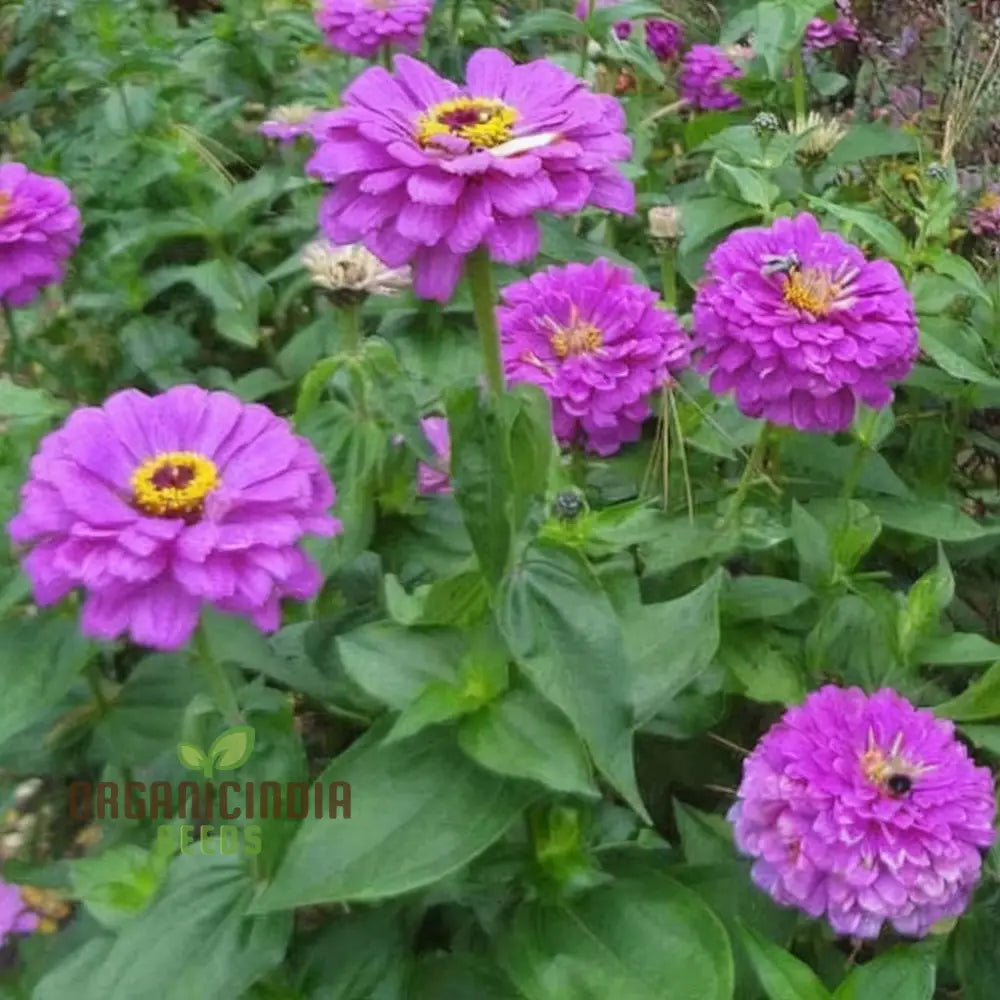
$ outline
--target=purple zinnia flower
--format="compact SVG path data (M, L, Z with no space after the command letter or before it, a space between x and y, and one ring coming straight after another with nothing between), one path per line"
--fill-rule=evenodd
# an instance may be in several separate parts
M42 288L63 279L67 260L80 240L81 228L80 213L73 203L70 190L58 179L33 173L19 162L0 164L0 304L19 307L30 304Z
M714 250L706 265L708 276L698 288L693 309L695 346L703 352L697 368L711 372L710 387L716 394L734 390L738 407L746 415L809 431L839 431L851 425L858 400L874 408L886 407L894 397L889 383L906 377L918 353L918 335L912 298L895 267L885 260L866 261L861 251L834 233L821 231L814 216L804 214L778 220L769 228L748 228L733 233Z
M901 87L893 87L888 91L888 103L874 110L873 117L887 120L890 125L900 128L919 125L922 115L937 103L936 96L913 85L905 85Z
M646 22L646 44L659 61L667 61L678 55L683 45L683 30L681 25L669 20L651 20Z
M616 36L620 39L628 38L634 30L630 21L624 20L615 23L614 28ZM579 0L574 11L578 19L586 20L590 13L590 0ZM623 0L595 0L594 9L618 6Z
M591 93L585 83L545 59L518 66L499 50L482 49L469 58L465 88L437 76L431 68L406 56L396 56L394 76L379 66L366 69L343 94L344 106L327 115L324 140L307 166L310 173L335 185L320 210L320 225L334 244L361 242L391 268L413 263L416 294L446 302L457 283L464 256L484 245L493 259L514 265L536 255L540 239L535 213L573 214L588 204L629 214L634 211L634 190L613 164L629 157L632 145L624 134L625 116L616 98Z
M102 406L78 409L61 428L43 438L22 493L22 510L8 525L13 541L31 548L23 562L39 605L51 605L79 586L87 593L81 620L85 635L109 640L125 632L138 644L166 650L182 648L196 626L203 602L252 619L265 632L279 627L281 598L308 599L320 589L321 574L297 545L305 534L336 535L342 527L329 513L335 499L334 486L313 447L263 405L247 405L234 396L187 385L150 397L134 389L115 393Z
M812 18L807 25L804 40L804 47L809 50L820 50L830 48L845 40L857 40L859 36L849 0L835 0L836 16L831 22L821 18Z
M323 0L316 12L316 21L332 48L367 59L383 48L394 48L413 53L419 49L427 21L431 13L434 0Z
M802 706L791 708L768 732L745 761L738 799L728 814L739 850L754 858L752 880L781 905L797 907L815 918L825 914L836 933L875 939L886 920L901 934L924 937L937 921L962 914L981 872L981 850L993 844L995 803L991 771L975 765L964 745L955 738L953 724L915 707L894 691L886 688L869 697L858 688L844 689L829 685L811 694Z
M548 269L502 289L499 316L505 372L510 382L535 382L552 400L554 433L564 445L581 443L599 455L609 455L640 436L642 423L651 412L646 398L689 363L689 340L673 313L658 306L656 293L634 282L629 271L600 259L589 265L576 263Z
M313 136L315 124L318 114L313 107L306 105L286 105L272 109L270 118L262 122L258 128L259 134L286 144L292 143L302 136Z
M741 106L741 97L726 88L725 81L742 77L744 72L719 47L703 44L693 45L683 58L679 78L681 95L690 104L697 108L707 110L728 110Z
M450 439L447 418L436 416L421 419L423 432L437 455L437 462L433 467L422 462L418 463L418 491L423 495L438 494L448 494L452 492L449 473L450 453Z
M980 197L970 211L968 219L969 229L974 235L985 237L995 237L1000 235L1000 185L993 184Z
M28 907L21 896L21 891L18 885L8 883L0 879L0 947L8 943L8 937L17 934L29 934L39 929L40 917Z

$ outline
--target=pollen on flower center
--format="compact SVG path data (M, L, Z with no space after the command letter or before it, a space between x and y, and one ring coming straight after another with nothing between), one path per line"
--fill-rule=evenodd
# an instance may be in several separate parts
M465 97L442 102L433 106L417 120L417 140L423 146L432 142L435 137L443 135L453 135L465 140L475 147L486 149L498 146L512 138L512 127L519 117L516 111L501 101L494 99Z
M195 452L164 452L144 461L134 472L131 481L135 505L147 514L163 517L185 517L200 514L205 497L220 485L217 467L209 458Z
M828 270L817 268L795 268L788 273L783 290L783 296L786 303L818 317L826 316L833 308L843 290L843 282L834 280Z
M554 352L559 359L593 353L600 348L603 342L601 331L593 324L580 318L574 306L568 326L560 326L548 317L547 322L551 330L550 343Z
M903 733L897 735L889 751L885 751L877 745L873 733L869 731L867 748L860 756L861 769L867 780L889 795L897 794L896 788L904 785L908 789L912 783L912 779L931 769L908 761L902 754ZM901 784L900 779L906 779Z

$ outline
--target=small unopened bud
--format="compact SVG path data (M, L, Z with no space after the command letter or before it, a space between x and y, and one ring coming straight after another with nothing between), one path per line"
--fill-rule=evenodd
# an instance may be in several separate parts
M358 245L336 247L326 241L321 240L309 244L302 253L301 260L316 286L326 290L336 305L358 304L371 294L392 296L409 286L411 279L410 268L389 268L365 247Z
M947 168L942 164L938 162L932 162L926 169L926 173L929 178L936 181L945 181L948 176Z
M759 137L763 138L775 134L780 128L780 122L777 116L771 112L763 111L755 116L752 122L752 126Z
M655 249L661 253L669 247L677 244L683 235L683 228L682 213L679 206L668 205L666 206L655 206L650 209L648 215L648 235Z
M556 517L565 521L573 521L579 516L584 506L583 500L579 493L574 490L564 490L557 494L553 503L553 512Z

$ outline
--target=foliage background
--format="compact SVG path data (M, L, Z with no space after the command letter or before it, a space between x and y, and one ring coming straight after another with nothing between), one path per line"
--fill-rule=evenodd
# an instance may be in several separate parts
M921 943L885 938L859 951L819 924L775 907L753 887L722 818L739 779L741 754L787 706L827 681L895 689L955 721L988 764L1000 754L1000 640L996 592L1000 291L992 248L965 230L970 174L990 179L990 87L946 170L932 172L972 49L944 17L913 58L938 110L894 125L872 115L916 70L870 51L824 56L809 72L809 105L853 116L846 135L820 163L801 164L792 136L763 140L748 123L760 108L791 116L792 90L783 70L818 2L691 4L678 12L690 37L732 42L755 30L757 54L736 113L655 114L671 103L671 80L636 38L615 40L611 21L663 14L644 0L592 18L590 71L606 82L631 73L623 99L636 152L628 168L642 206L680 204L685 232L677 253L682 316L708 253L729 230L806 208L903 271L920 313L922 358L890 413L862 415L852 433L831 439L785 432L773 443L767 471L733 521L723 517L759 428L688 376L639 444L611 460L563 462L552 450L544 401L522 389L487 413L470 384L479 366L469 298L463 289L445 309L410 298L367 302L365 352L344 361L338 313L310 286L297 255L314 233L319 190L303 176L304 150L272 147L255 132L267 108L288 102L330 106L363 64L326 49L304 4L266 0L25 0L0 6L2 153L67 181L83 211L87 234L66 283L15 316L20 351L0 384L0 513L8 520L37 440L70 410L130 384L151 392L192 380L290 413L323 454L338 486L344 538L316 547L327 581L315 603L287 610L286 625L270 640L233 618L207 617L211 651L229 670L258 743L241 780L349 780L355 793L351 821L268 821L260 857L169 855L144 821L67 824L63 802L69 780L182 780L176 743L207 745L224 726L190 657L95 645L79 637L73 601L40 613L5 539L0 544L0 759L7 806L25 777L41 776L31 833L6 860L4 878L53 888L76 905L59 933L9 946L2 996L126 1000L149 997L358 1000L572 1000L576 998L991 999L1000 980L1000 868L994 851L969 914ZM581 24L562 9L441 0L423 54L440 71L457 78L469 53L486 44L579 67ZM660 263L641 222L586 212L580 219L546 220L536 267L605 255L658 287ZM445 409L452 425L454 498L417 498L418 416ZM573 522L553 515L552 497L575 483L588 508ZM888 36L906 19L905 4L888 4L869 27Z

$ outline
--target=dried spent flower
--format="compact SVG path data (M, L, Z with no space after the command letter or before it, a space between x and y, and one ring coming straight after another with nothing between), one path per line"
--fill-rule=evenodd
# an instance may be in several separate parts
M840 140L846 135L847 130L837 118L826 119L817 112L811 112L804 118L798 118L787 123L787 134L800 138L795 157L803 164L815 163L827 157Z
M664 206L655 206L650 209L648 215L648 233L651 241L656 249L661 252L669 246L678 243L684 232L683 227L682 212L679 206L668 205Z
M359 244L337 247L325 240L317 240L307 245L299 257L315 285L331 293L331 298L338 304L348 304L363 301L369 294L394 296L407 288L411 282L410 267L389 268L365 247Z

